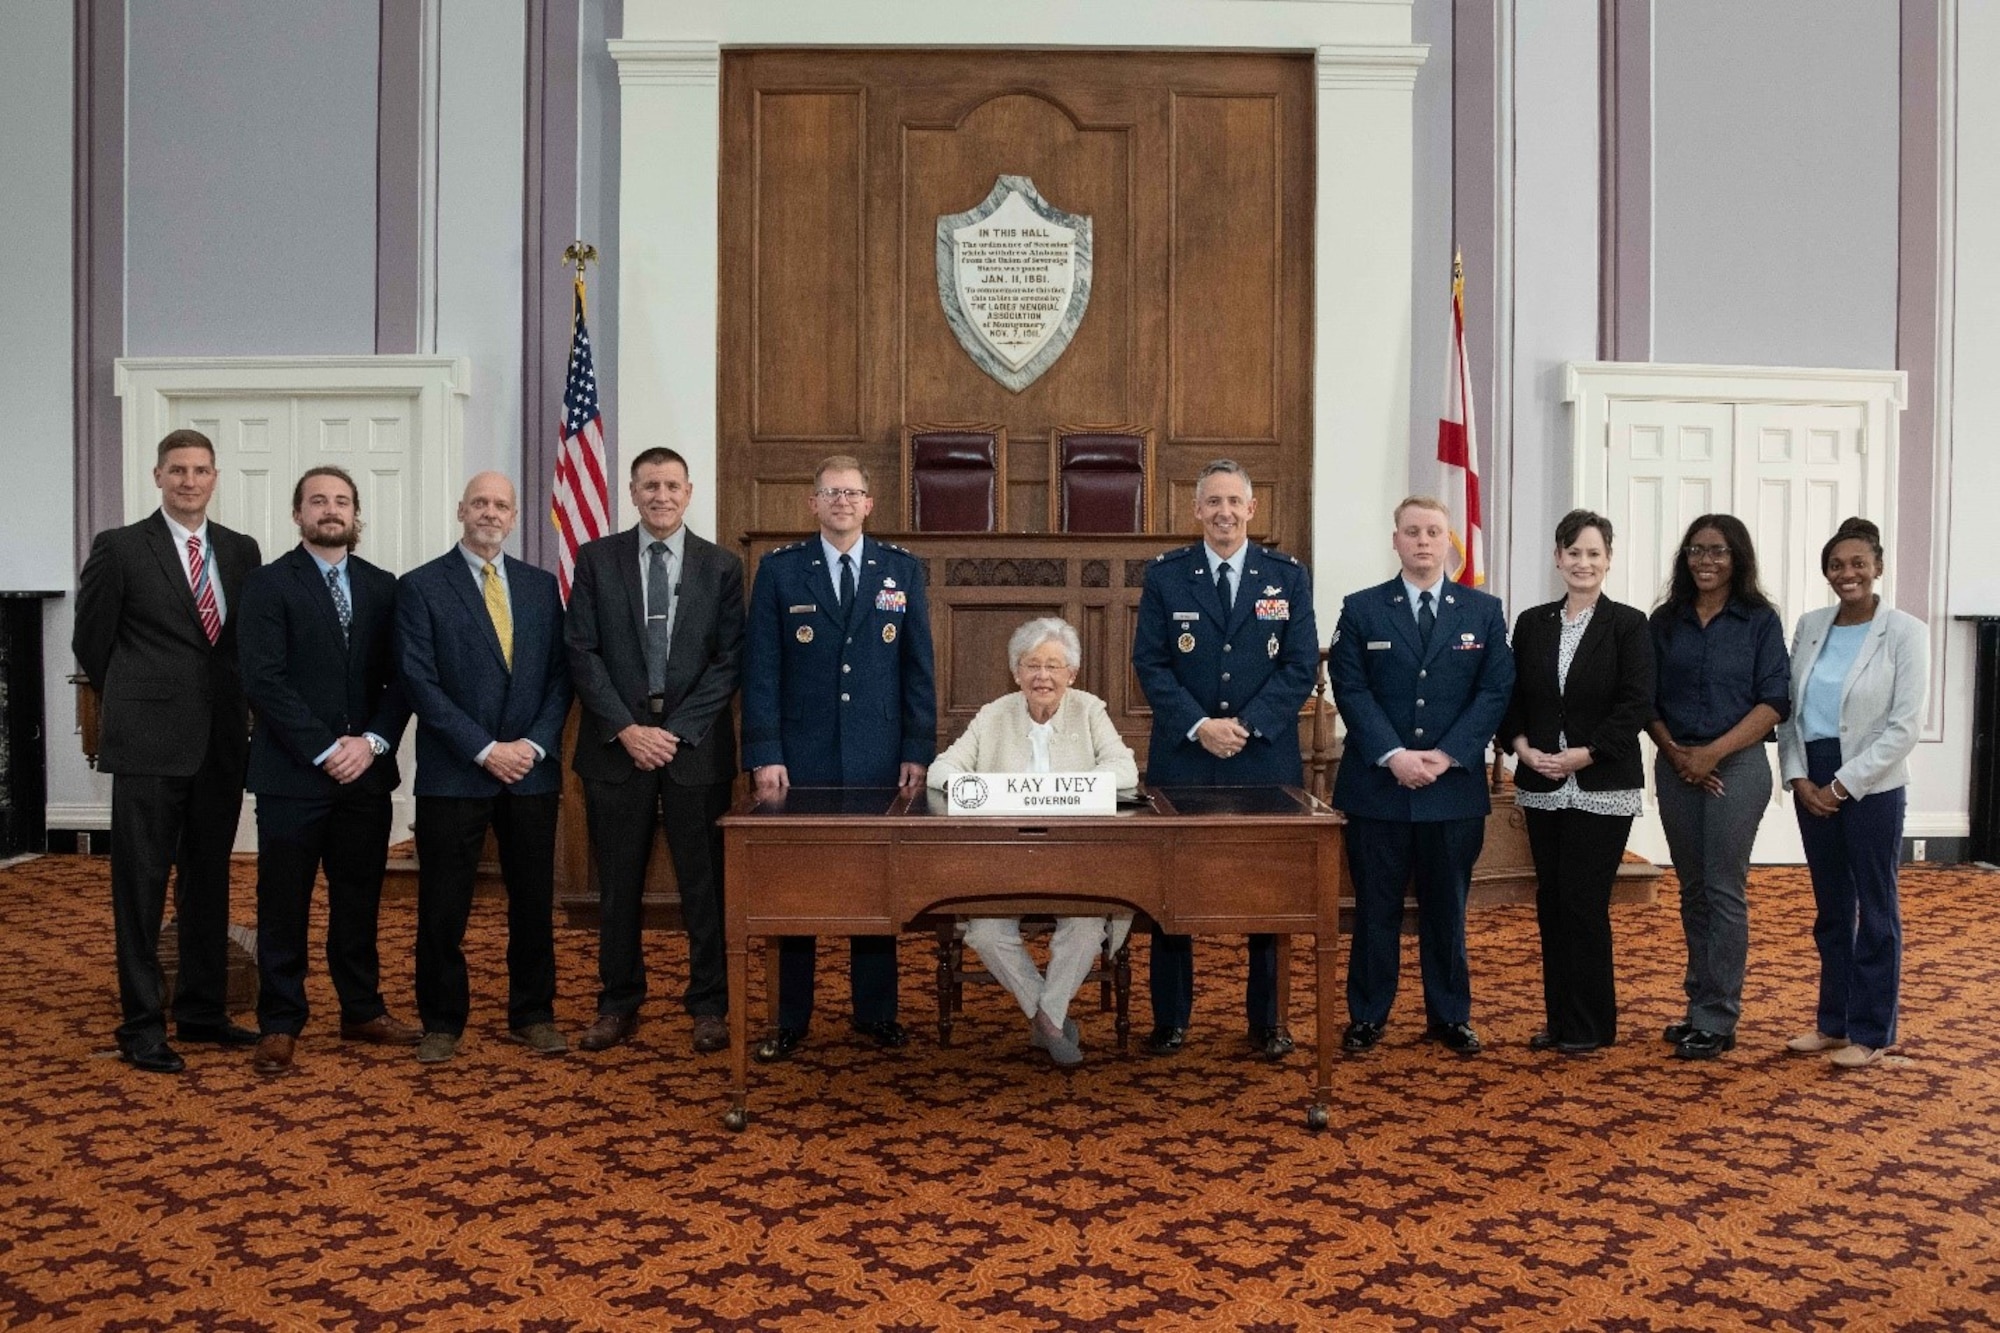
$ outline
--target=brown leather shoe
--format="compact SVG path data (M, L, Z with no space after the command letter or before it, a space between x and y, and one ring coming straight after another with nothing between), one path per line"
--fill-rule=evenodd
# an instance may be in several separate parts
M590 1027L581 1034L578 1040L579 1048L588 1051L602 1051L624 1043L635 1035L640 1025L639 1015L635 1012L623 1015L601 1014Z
M343 1040L387 1046L413 1046L419 1043L423 1034L420 1029L399 1023L385 1013L363 1023L342 1023L339 1034Z
M253 1072L265 1076L277 1076L292 1072L296 1038L292 1034L273 1033L262 1036L255 1048L252 1063Z
M711 1053L727 1049L730 1044L730 1031L727 1019L720 1015L700 1015L693 1018L693 1049L699 1053Z

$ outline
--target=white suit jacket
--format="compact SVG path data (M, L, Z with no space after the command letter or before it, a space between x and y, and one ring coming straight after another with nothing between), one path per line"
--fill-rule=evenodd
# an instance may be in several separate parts
M1909 784L1908 757L1917 742L1928 683L1927 629L1922 620L1880 604L1841 689L1839 721L1842 763L1836 774L1843 788L1857 798ZM1806 686L1838 608L1828 607L1805 613L1799 620L1791 651L1791 715L1777 730L1781 777L1786 784L1808 775L1805 741L1800 730Z
M1024 694L1015 692L988 703L977 713L965 732L929 766L927 778L930 787L942 789L951 777L962 772L1026 772L1032 764L1031 725ZM1112 724L1103 700L1073 687L1066 692L1054 716L1049 759L1053 772L1111 771L1114 775L1120 792L1134 791L1139 783L1135 756Z

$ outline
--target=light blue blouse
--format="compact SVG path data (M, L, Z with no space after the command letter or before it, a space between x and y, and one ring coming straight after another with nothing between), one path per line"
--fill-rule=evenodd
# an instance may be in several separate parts
M1803 696L1800 734L1806 742L1838 738L1840 706L1843 687L1869 629L1869 622L1849 626L1831 625L1810 673Z

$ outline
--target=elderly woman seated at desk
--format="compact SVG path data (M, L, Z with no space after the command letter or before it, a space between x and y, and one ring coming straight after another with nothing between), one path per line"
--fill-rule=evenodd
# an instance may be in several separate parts
M1111 772L1121 793L1137 790L1137 760L1111 722L1104 701L1072 687L1080 665L1080 640L1074 627L1058 617L1031 620L1012 634L1008 647L1009 668L1020 690L984 705L964 733L928 768L928 785L942 789L954 775L966 772ZM1031 1023L1030 1044L1045 1051L1055 1064L1067 1067L1082 1062L1076 1024L1066 1016L1071 1000L1089 974L1107 940L1114 951L1122 945L1132 922L1131 914L1060 917L1053 933L1046 976L1039 972L1021 937L1019 919L973 918L966 927L966 941L977 951L987 969L1014 994Z

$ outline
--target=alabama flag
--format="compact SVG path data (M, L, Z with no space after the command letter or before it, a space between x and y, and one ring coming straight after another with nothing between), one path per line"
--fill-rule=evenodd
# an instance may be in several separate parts
M1473 588L1484 584L1486 572L1482 554L1482 517L1473 408L1469 392L1470 378L1466 355L1462 257L1455 252L1452 270L1452 336L1444 408L1438 424L1437 449L1440 473L1439 495L1448 507L1453 526L1452 541L1457 564L1448 574L1453 581Z

